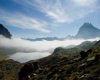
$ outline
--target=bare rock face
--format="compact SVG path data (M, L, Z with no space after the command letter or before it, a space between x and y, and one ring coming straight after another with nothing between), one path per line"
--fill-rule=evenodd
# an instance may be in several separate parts
M38 63L36 62L32 63L27 63L20 69L19 76L19 80L26 80L27 76L32 74L32 72L36 71L38 68Z
M8 30L1 24L0 25L0 35L2 35L7 38L10 38L10 40L12 36Z

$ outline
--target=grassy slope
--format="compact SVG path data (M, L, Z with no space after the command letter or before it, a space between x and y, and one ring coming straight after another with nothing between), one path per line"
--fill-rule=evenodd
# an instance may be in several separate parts
M4 60L9 57L7 56L13 53L12 52L4 50L0 50L0 61Z
M10 60L2 60L4 61L0 61L0 80L2 79L3 80L18 80L18 73L20 69L21 65L22 64L16 61Z
M70 49L64 49L64 48L61 48L56 51L54 51L54 53L52 55L48 56L49 57L42 58L38 60L40 64L40 65L48 65L48 64L54 64L61 60L64 57L70 58L74 56L79 56L80 51L82 51L82 50L87 50L92 47L96 42L94 41L94 42L89 42L89 41L84 42L83 43L73 48L70 48ZM87 45L87 44L89 44ZM85 48L85 47L87 47ZM87 49L86 49L87 48ZM56 50L56 49L55 50ZM34 61L34 60L33 61Z
M34 76L33 76L29 79L32 80L99 80L100 78L100 58L98 63L94 60L86 61L89 59L93 57L95 57L95 55L99 54L100 56L100 41L98 42L92 47L90 48L94 51L92 53L88 55L89 56L82 60L79 59L80 56L70 58L69 57L67 61L67 57L65 60L61 60L57 63L51 65L51 63L49 66L45 66L44 71L41 73L40 74L38 70L36 73L38 75ZM45 63L45 57L43 62ZM46 67L46 71L45 69Z

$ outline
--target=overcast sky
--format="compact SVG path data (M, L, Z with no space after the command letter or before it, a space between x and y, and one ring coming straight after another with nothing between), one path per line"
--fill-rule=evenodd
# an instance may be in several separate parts
M81 26L82 26L84 22L88 22L93 24L96 27L100 29L100 0L0 0L0 23L4 25L11 33L14 37L27 38L46 37L55 37L53 36L60 37L65 37L68 35L73 35L77 34L77 32Z

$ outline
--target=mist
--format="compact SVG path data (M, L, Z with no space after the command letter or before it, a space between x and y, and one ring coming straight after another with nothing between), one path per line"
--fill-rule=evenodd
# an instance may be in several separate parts
M55 48L60 47L65 47L71 45L78 45L85 41L95 41L100 39L98 38L94 39L82 40L84 39L71 40L65 39L67 40L59 41L60 40L48 41L45 40L41 41L34 41L36 42L32 41L29 41L18 38L15 38L9 39L2 36L0 36L0 48L3 48L1 47L5 48L13 50L13 49L16 50L16 51L17 52L12 55L10 55L9 59L13 59L17 61L24 62L34 59L37 59L48 56L49 55L53 53L51 52L53 52Z
M16 53L10 56L8 59L15 59L13 60L18 61L22 63L32 60L38 59L49 55L51 54L48 52L33 52L29 53L19 52L17 53Z

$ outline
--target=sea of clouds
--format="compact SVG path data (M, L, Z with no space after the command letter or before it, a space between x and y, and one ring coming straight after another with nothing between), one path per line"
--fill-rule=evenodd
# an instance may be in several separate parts
M82 40L84 39L71 40L65 39L67 40L59 41L60 40L48 41L45 40L41 41L29 41L18 38L15 38L9 39L2 36L0 36L0 47L8 48L17 50L17 52L9 56L9 59L11 59L21 62L25 62L31 60L37 59L48 56L49 55L53 53L51 52L53 52L55 48L60 47L65 47L71 45L78 45L85 41L95 41L100 39L98 38L94 39Z

